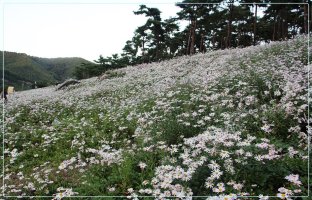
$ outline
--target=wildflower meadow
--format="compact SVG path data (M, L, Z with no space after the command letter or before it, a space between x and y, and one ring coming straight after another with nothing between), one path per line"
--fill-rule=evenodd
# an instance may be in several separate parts
M307 36L299 36L291 40L249 47L213 51L203 54L178 57L170 60L132 66L111 71L108 76L100 79L96 77L83 80L78 84L57 91L55 86L18 92L8 96L8 102L3 109L4 140L4 166L1 185L5 195L13 197L34 196L50 196L55 199L71 196L103 196L113 198L121 197L133 199L146 199L150 198L167 199L175 197L183 199L199 198L206 199L266 199L270 198L289 199L308 195L309 177L309 125L308 100L309 89L308 40Z

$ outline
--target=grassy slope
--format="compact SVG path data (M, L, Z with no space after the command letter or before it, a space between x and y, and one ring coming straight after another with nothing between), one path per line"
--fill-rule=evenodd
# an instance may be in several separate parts
M71 189L81 195L119 195L202 196L235 194L240 195L273 195L284 193L296 195L307 195L307 144L305 127L307 110L307 67L307 49L306 38L302 37L290 41L243 49L227 50L182 57L168 61L137 66L117 70L110 78L100 81L94 78L86 80L63 91L56 91L53 87L22 92L17 93L9 98L8 111L6 117L6 149L5 153L7 194L14 195L49 195L56 194L69 195ZM299 179L294 178L289 181L284 178L291 174L299 175Z

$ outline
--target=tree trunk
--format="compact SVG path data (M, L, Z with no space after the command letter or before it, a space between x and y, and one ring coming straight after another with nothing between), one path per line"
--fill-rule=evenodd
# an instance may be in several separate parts
M307 6L309 5L305 4L304 5L304 33L307 34L308 34L308 7Z
M288 23L287 14L285 14L284 27L284 35L283 35L285 40L289 39L288 38Z
M275 41L276 35L276 16L274 16L273 30L272 41Z
M203 53L204 53L204 34L201 34L200 48L200 52Z
M255 16L254 20L253 35L254 35L253 40L253 45L256 45L256 30L257 16L257 4L255 4Z
M196 20L193 20L192 23L192 29L191 40L190 55L193 55L195 52L195 46L194 48L195 44L195 34L196 24Z
M312 26L312 11L311 13L312 9L312 5L310 6L309 7L308 13L310 13L310 18L308 15L308 24L310 21L310 23L308 27L308 35L310 30L311 30Z
M190 50L191 40L192 29L192 25L190 22L189 27L190 25L189 31L189 35L187 45L186 55L190 54Z
M231 36L232 20L232 15L233 11L232 13L233 7L233 1L231 1L229 8L229 16L227 36L226 48L230 48L231 46Z
M144 58L145 54L145 38L143 36L142 45L142 55Z
M222 38L224 39L224 48L228 48L228 41L227 37Z
M279 12L278 17L278 25L277 32L278 32L277 36L277 40L281 38L282 23L281 12L281 10L279 10L278 14Z
M238 30L237 41L237 47L239 47L241 35L241 29Z
M283 40L284 28L284 24L283 19L280 19L279 28L280 32L279 30L279 40L283 39L281 40Z
M282 33L283 40L287 40L288 38L288 17L286 8L283 8L282 11L283 21L282 26L283 24L283 35Z

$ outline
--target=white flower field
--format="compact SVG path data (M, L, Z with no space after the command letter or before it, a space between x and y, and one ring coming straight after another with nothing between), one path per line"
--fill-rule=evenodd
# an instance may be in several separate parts
M57 86L18 92L8 97L8 101L4 109L4 177L4 194L11 196L53 196L56 200L68 196L124 196L130 198L147 198L151 196L162 199L171 197L188 198L201 196L210 199L247 199L253 197L266 200L270 196L283 199L292 199L296 196L308 196L308 133L308 66L308 44L306 35L291 40L244 48L214 51L203 54L179 57L171 60L118 69L103 79L95 78L87 79L76 85L69 86L63 90L56 90Z

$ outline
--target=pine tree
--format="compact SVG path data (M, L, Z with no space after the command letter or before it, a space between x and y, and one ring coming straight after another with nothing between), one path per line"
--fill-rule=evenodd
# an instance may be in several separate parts
M155 61L160 60L164 51L164 41L165 37L164 34L164 30L162 26L162 22L159 9L155 8L149 8L145 5L140 5L140 7L138 11L134 11L134 14L139 15L145 14L144 15L149 18L143 27L146 29L150 30L150 37L151 41L150 43L150 47L148 51L149 52L150 60L148 61ZM153 48L155 49L150 49Z

